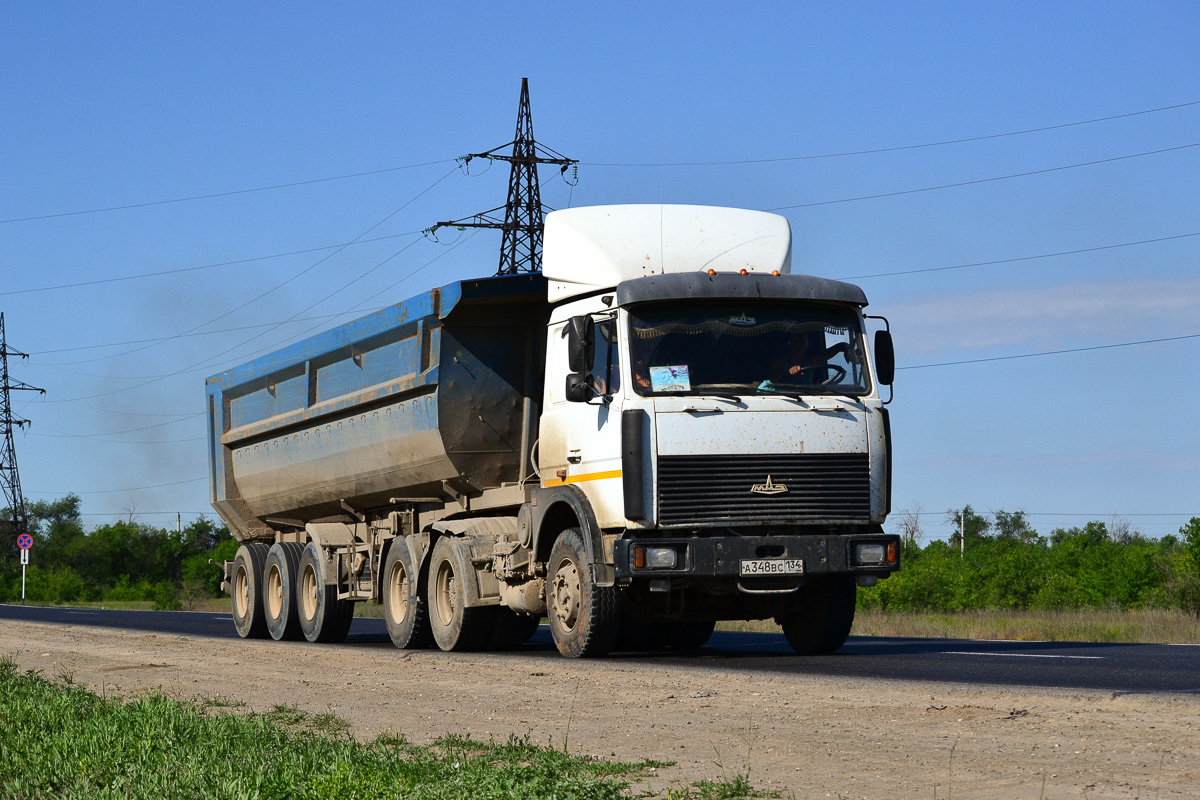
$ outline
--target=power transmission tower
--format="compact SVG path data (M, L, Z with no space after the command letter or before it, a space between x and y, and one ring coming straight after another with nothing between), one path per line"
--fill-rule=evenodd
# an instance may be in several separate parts
M0 518L0 553L6 556L15 551L17 537L28 530L28 523L17 466L13 429L27 426L30 421L13 416L11 401L11 391L36 391L44 395L45 391L10 378L8 363L9 356L28 358L26 353L11 349L7 345L3 313L0 311L0 426L3 430L3 443L0 452L0 486L9 514L9 519Z
M455 221L439 222L429 230L434 231L441 227L501 229L503 234L497 276L524 272L541 272L544 207L541 202L537 166L541 164L559 165L562 174L579 162L536 142L534 136L527 78L523 77L515 137L513 141L482 153L475 153L462 157L465 167L475 158L509 162L511 166L507 201L506 205ZM510 155L499 152L511 147ZM503 221L496 214L503 210Z

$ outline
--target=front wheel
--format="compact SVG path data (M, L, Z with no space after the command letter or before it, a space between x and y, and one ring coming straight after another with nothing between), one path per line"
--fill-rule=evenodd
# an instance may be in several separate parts
M669 646L676 651L685 652L693 652L702 648L710 639L715 629L716 620L692 620L691 621L677 622L670 626L667 638Z
M599 587L593 581L582 532L572 527L560 534L550 554L547 584L547 615L553 639L560 653L571 658L604 656L612 649L618 632L620 604L617 587Z
M856 582L852 575L828 575L814 580L802 589L801 603L794 609L777 619L789 643L798 654L805 655L825 655L834 653L842 647L849 635L854 619L856 599Z

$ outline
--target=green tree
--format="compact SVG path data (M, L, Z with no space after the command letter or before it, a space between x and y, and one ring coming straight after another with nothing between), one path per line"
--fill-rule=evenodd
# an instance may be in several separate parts
M1187 524L1181 527L1179 533L1182 540L1180 559L1181 597L1184 608L1200 618L1200 517L1192 517Z
M969 504L960 509L951 509L946 511L946 520L953 528L954 532L950 539L951 547L960 548L964 534L967 548L968 549L987 538L991 524L986 518L974 511Z
M1024 511L1018 511L1010 513L1003 510L997 510L993 515L996 538L1002 541L1032 542L1038 539L1038 533L1028 522Z

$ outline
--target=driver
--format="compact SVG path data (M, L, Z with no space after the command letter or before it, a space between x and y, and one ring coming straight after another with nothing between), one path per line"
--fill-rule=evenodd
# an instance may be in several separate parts
M835 355L841 354L849 360L852 348L848 342L839 342L826 349L823 345L823 337L818 341L813 341L822 334L818 332L794 332L787 335L786 354L772 360L770 367L771 381L777 383L812 383L815 371L828 365L828 360Z

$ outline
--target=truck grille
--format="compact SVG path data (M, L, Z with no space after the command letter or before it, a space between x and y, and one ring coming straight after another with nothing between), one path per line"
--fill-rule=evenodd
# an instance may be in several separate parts
M870 513L870 486L869 459L866 454L788 454L768 455L661 456L658 461L658 507L660 524L694 524L804 521L821 519L856 521L866 520Z

